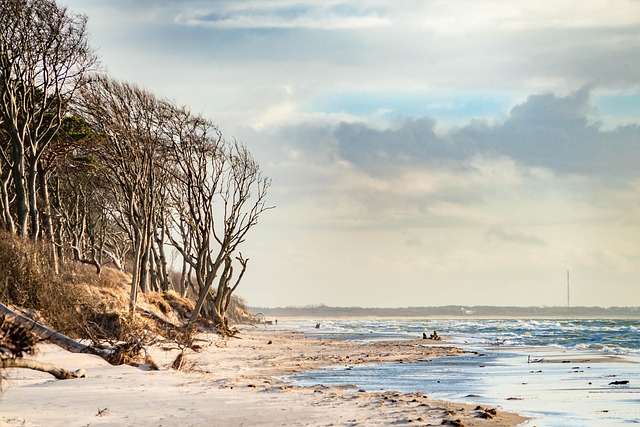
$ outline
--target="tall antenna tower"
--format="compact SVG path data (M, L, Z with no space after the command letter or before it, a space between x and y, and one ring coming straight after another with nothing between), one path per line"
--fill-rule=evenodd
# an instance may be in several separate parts
M569 270L567 270L567 306L569 309L570 305L570 281Z

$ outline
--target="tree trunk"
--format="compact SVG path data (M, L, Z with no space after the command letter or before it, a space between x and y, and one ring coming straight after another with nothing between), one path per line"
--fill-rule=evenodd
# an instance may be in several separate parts
M143 293L147 293L149 290L149 284L150 276L149 278L150 262L149 258L150 252L150 241L148 233L147 234L146 229L143 235L144 239L142 243L142 253L140 267L140 288Z
M139 228L133 225L133 238L132 240L134 252L133 255L132 278L130 297L130 304L129 308L131 313L134 313L137 300L138 287L140 283L141 256L142 248L141 234Z
M31 331L37 336L43 340L49 341L71 352L78 353L89 353L98 354L93 349L66 336L50 329L38 323L33 320L19 314L10 309L4 304L0 303L0 314L10 315L15 321Z
M72 372L49 363L37 361L32 359L18 358L11 358L9 359L4 359L0 360L0 367L4 369L13 368L23 368L35 370L50 374L59 380L75 378L82 378L86 377L86 373L82 368Z
M112 362L112 352L108 349L101 349L85 345L66 336L60 333L50 329L29 318L22 315L10 309L5 305L0 302L0 314L4 314L10 316L14 322L23 326L44 341L50 342L72 353L82 353L93 354L99 356L111 364Z
M148 266L149 274L149 290L152 292L159 292L158 281L156 266L156 261L155 263L156 258L152 252L148 257L149 263L149 268Z
M27 177L29 204L30 232L31 238L36 242L40 236L40 230L39 215L37 197L37 162L33 160L33 163L29 165L29 169Z
M10 175L8 172L5 177L2 178L2 182L0 186L1 205L2 213L2 221L4 225L4 229L13 235L15 232L15 227L12 215L11 214L9 191L8 187L10 179Z
M29 208L26 189L25 186L25 159L24 146L20 140L15 135L12 139L12 148L13 166L12 171L16 196L15 204L17 212L17 229L18 235L25 237L28 235L28 224Z
M59 245L55 245L56 257L57 260L59 265L64 265L65 259L65 253L63 249L63 247L62 226L60 224L55 230L55 237L54 242L59 242L60 244Z
M167 268L167 263L166 256L164 248L164 237L162 237L164 234L164 223L163 226L162 236L159 236L156 231L155 239L157 250L157 254L154 249L154 254L156 257L156 263L158 267L159 280L160 284L160 288L164 291L169 291L169 278Z
M42 218L43 222L44 232L49 242L50 250L55 274L59 274L59 265L57 253L57 249L54 229L51 211L51 204L49 194L49 189L47 181L47 177L45 171L41 169L38 175L40 183L39 188L43 206L42 212L43 212Z
M194 309L189 319L188 324L190 326L196 321L213 283L215 279L216 273L220 267L223 260L222 251L221 251L212 268L214 273L211 273L211 278L208 283L204 284L203 285L200 290L199 297L197 301Z

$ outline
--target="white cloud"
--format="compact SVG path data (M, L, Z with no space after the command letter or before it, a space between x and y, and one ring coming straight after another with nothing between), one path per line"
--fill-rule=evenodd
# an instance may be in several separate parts
M636 2L629 0L610 1L606 0L588 0L577 2L569 0L560 0L553 3L521 0L506 2L495 0L479 2L471 0L453 1L436 1L425 3L413 3L418 7L418 11L414 10L414 24L439 33L452 35L469 35L479 32L516 32L557 28L603 28L615 26L632 26L640 23L640 5Z

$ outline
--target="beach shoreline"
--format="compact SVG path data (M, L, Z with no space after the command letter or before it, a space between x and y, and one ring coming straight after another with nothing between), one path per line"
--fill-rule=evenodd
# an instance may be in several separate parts
M404 339L367 343L306 336L301 332L272 328L242 327L237 338L224 339L214 334L201 334L199 343L204 347L200 352L187 354L188 372L178 372L168 368L179 351L162 342L149 349L150 355L160 367L159 372L126 366L110 366L97 356L69 353L53 345L41 345L36 358L72 370L83 368L87 373L87 378L59 381L39 372L22 370L7 371L3 394L0 398L0 423L12 426L68 426L71 420L78 425L183 426L219 425L230 426L252 425L271 426L281 425L304 426L350 425L355 426L420 425L514 426L525 423L526 418L497 409L475 405L433 400L423 392L365 391L356 384L336 387L319 384L308 387L295 386L282 379L304 371L342 365L346 367L371 363L409 363L437 357L453 357L465 352L445 344L434 345L419 339Z

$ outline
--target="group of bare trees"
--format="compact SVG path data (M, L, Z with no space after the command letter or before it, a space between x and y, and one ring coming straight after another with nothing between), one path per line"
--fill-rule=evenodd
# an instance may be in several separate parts
M98 60L87 41L86 18L57 5L53 0L0 0L0 198L0 227L11 233L50 244L52 260L56 267L72 260L94 265L99 274L102 265L109 262L132 273L130 308L134 311L138 292L173 289L197 299L191 322L204 310L222 329L226 328L225 315L229 302L247 267L247 260L239 252L242 243L262 212L268 209L265 200L270 181L262 175L258 165L245 146L237 141L225 139L213 123L168 100L160 98L134 85L118 81L98 72ZM182 265L180 283L171 283L168 258L170 251L178 252Z

